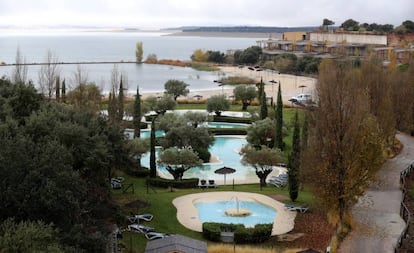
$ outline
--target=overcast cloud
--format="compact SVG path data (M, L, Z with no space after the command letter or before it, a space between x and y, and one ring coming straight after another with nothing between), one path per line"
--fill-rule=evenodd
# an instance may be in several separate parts
M306 0L262 0L258 1L252 0L0 0L0 25L30 26L37 25L81 25L113 27L125 26L145 28L159 28L196 25L228 25L289 26L317 26L321 25L323 18L329 18L339 25L347 19L351 18L362 23L371 23L400 25L405 20L414 20L414 4L412 0L314 0L310 1Z

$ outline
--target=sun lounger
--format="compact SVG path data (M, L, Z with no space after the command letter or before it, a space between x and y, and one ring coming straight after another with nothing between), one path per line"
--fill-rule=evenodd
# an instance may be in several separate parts
M201 188L206 188L207 187L207 183L206 180L200 180L198 185L200 189Z
M153 215L148 213L145 213L143 214L136 215L132 214L132 215L127 217L130 222L135 223L139 223L139 220L150 221L153 219Z
M138 224L130 224L129 226L128 224L127 230L133 232L137 232L146 234L147 233L154 231L154 228Z
M304 206L288 205L287 203L285 206L286 210L291 211L295 211L299 212L304 213L308 210L308 207Z
M156 232L147 232L149 233L145 233L146 238L149 240L151 240L163 238L169 236L169 234Z
M273 176L269 178L268 183L275 186L276 187L283 187L287 185L288 179L287 174L281 174L278 176Z
M208 180L208 184L207 187L211 188L215 188L218 186L216 185L214 180Z

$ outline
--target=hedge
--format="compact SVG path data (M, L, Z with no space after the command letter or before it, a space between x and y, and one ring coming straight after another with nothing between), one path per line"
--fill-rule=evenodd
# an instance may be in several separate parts
M209 133L210 132L214 135L247 135L247 131L246 128L211 128L213 129L209 129Z
M252 123L252 119L250 118L234 117L226 116L220 116L214 115L213 118L213 122L220 122L237 123L241 123L250 124Z
M146 167L141 167L141 169L131 168L126 169L125 172L128 175L133 177L144 178L149 176L149 169L145 168Z
M187 188L197 188L199 179L197 178L184 179L180 181L178 181L167 179L156 177L158 178L149 178L147 179L147 183L151 186L163 188L173 187L176 188L182 188L180 189Z
M234 242L239 244L256 243L260 243L268 240L271 236L273 224L256 224L253 228L249 227L247 228L242 224L231 224L208 222L202 223L202 231L203 237L211 241L218 242L221 240L221 232L234 232Z

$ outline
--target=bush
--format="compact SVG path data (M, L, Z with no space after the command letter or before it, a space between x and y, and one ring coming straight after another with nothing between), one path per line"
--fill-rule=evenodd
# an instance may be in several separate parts
M185 189L186 188L197 188L199 179L197 178L183 179L182 181L178 181L167 179L165 179L157 177L158 178L149 178L147 179L147 183L151 186L155 187L166 188L170 187L177 188Z
M210 132L215 135L247 135L247 128L212 128L214 129L209 129Z
M203 237L211 241L217 242L221 241L221 234L220 236L221 230L221 224L219 223L208 222L204 222L202 225L202 231Z
M209 222L205 222L202 226L203 232L203 237L211 241L217 242L221 240L221 232L228 231L234 231L234 242L240 244L257 243L261 243L268 240L271 236L272 229L274 224L256 224L254 228L247 228L241 224L230 224Z
M142 167L140 168L142 169L129 168L125 170L125 173L128 175L133 177L144 178L149 176L149 172L150 172L148 168Z
M211 154L208 150L208 148L206 148L196 147L195 149L194 147L194 152L195 150L198 154L198 157L206 163L210 162Z
M219 122L236 123L240 123L251 124L252 122L253 121L249 118L234 117L224 116L218 116L214 115L213 117L213 121L215 122Z

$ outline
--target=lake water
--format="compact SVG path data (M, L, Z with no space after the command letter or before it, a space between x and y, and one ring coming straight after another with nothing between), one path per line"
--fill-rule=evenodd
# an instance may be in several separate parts
M193 52L197 49L211 50L225 52L229 49L243 49L255 45L260 38L236 38L163 36L167 33L156 33L134 32L123 33L119 32L45 32L23 33L2 31L0 35L0 62L11 63L15 62L17 47L27 63L44 62L48 50L55 54L61 62L102 61L135 61L135 46L138 41L143 41L144 59L150 54L156 54L158 59L168 59L189 60ZM220 89L213 81L219 78L221 73L197 71L193 69L159 65L139 64L119 64L117 69L127 74L129 91L135 93L138 84L143 93L148 92L163 91L166 80L177 79L190 84L190 90ZM114 64L90 64L81 66L88 74L88 80L97 84L105 91L109 91L111 71ZM65 78L70 87L76 65L61 65L61 79ZM28 76L36 85L40 66L29 66ZM13 67L0 66L0 76L10 76Z

